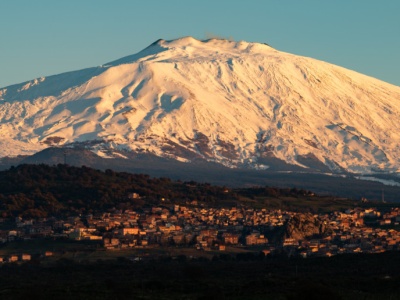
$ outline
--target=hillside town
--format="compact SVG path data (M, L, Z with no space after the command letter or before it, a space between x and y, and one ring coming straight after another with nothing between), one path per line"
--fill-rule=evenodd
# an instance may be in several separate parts
M305 258L311 256L330 256L345 253L378 253L393 250L400 250L400 232L393 228L398 228L400 220L400 211L397 207L384 212L374 208L357 208L325 214L316 214L242 207L222 208L207 208L194 201L184 205L156 206L145 208L139 211L129 210L122 211L115 209L101 214L69 217L64 220L53 217L45 219L25 219L17 217L11 228L0 230L0 243L46 238L59 239L69 239L79 241L97 241L106 251L117 251L123 249L139 249L157 247L187 247L203 251L226 251L227 247L262 251L265 255L284 254L301 256ZM30 253L0 257L0 262L26 261L30 259ZM52 252L46 251L42 256L51 256ZM0 219L1 225L5 219Z

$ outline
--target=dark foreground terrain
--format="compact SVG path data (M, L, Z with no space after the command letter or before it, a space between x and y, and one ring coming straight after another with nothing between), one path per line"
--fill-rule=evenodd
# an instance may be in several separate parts
M0 264L0 299L220 299L366 299L400 299L400 252L387 252L379 254L343 254L328 258L312 257L304 259L279 253L271 257L266 257L257 250L248 253L241 248L235 252L220 252L200 251L192 249L187 253L176 247L154 248L152 256L146 247L137 252L111 251L100 250L99 245L46 239L33 239L25 241L18 240L0 245L0 255L7 256L13 254L32 253L32 259L27 262L9 262ZM362 203L346 199L316 195L309 191L296 188L253 187L235 189L203 183L175 181L167 178L151 178L147 175L120 173L111 170L99 171L85 167L77 168L59 164L51 167L46 165L21 165L0 173L0 211L2 222L1 228L6 232L14 228L15 220L20 217L38 220L45 218L67 218L72 216L101 213L110 209L144 209L160 203L167 207L197 199L199 204L208 207L252 206L256 208L283 209L316 213L337 211L363 205L370 207L371 203ZM37 255L48 250L54 252L54 256L44 258ZM137 193L143 197L137 199L127 197L131 193ZM379 203L382 207L389 209L393 204Z
M400 252L391 252L374 255L341 255L330 258L312 258L308 259L243 255L234 257L227 255L216 256L212 259L202 258L191 260L182 255L174 258L165 258L151 259L135 262L123 257L112 260L99 260L95 262L78 262L66 259L61 259L51 263L34 261L20 265L14 264L7 264L0 267L0 299L186 299L358 299L400 299Z

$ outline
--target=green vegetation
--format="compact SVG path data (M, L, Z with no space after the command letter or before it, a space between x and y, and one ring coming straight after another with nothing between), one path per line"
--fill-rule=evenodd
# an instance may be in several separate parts
M103 212L112 208L123 209L139 209L147 205L153 205L177 203L189 203L195 200L200 204L209 206L228 207L240 205L257 208L277 209L306 212L321 213L352 208L360 203L350 199L316 195L310 191L294 188L258 187L231 189L224 186L216 186L206 183L174 181L168 178L152 178L148 175L122 172L115 172L111 170L101 171L89 168L84 166L79 168L61 164L54 166L42 165L22 165L0 172L0 217L34 217L63 216ZM393 207L394 203L366 203L365 206L382 206ZM128 194L137 193L142 197L137 199L129 198Z
M173 182L167 178L152 179L148 175L138 174L131 174L123 172L118 173L108 169L104 172L85 167L78 168L61 165L56 166L40 165L22 165L0 173L0 211L4 217L20 215L30 217L45 217L51 215L58 215L79 214L105 211L111 208L126 209L137 209L145 205L158 204L163 200L180 202L192 200L196 200L210 203L236 196L231 193L224 193L224 188L204 184ZM131 199L127 196L132 193L138 193L142 199Z
M151 178L147 175L122 172L115 172L111 170L101 171L85 167L73 167L65 165L49 166L43 165L22 165L0 172L0 213L2 217L37 217L60 216L83 214L106 211L112 208L123 209L139 209L147 205L155 205L177 203L191 203L194 199L200 204L211 206L228 207L242 205L258 208L277 209L318 212L324 212L353 207L357 203L347 199L339 199L332 197L320 197L307 190L291 188L258 187L242 189L232 189L222 186L215 186L205 183L173 181L167 178ZM136 199L127 197L133 193L138 193L141 197Z

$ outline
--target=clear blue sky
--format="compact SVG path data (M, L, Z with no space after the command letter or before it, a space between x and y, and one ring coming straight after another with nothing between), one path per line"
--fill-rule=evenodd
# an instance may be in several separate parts
M138 52L159 38L172 39L189 35L199 39L215 36L230 38L252 42L266 42L278 50L316 58L360 72L400 86L400 0L336 0L332 1L318 0L229 0L192 0L106 0L0 0L0 87L22 82L42 76L47 76L98 65Z

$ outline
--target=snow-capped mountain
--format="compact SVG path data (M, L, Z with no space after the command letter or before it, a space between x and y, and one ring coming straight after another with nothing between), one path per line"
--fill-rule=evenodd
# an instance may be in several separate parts
M153 154L186 162L202 159L219 163L231 167L247 167L267 170L272 159L279 160L298 167L310 168L310 161L334 172L340 170L361 173L370 173L375 171L398 172L400 167L400 87L324 62L279 51L265 44L212 39L202 41L189 37L169 41L159 40L138 53L97 67L41 78L0 89L0 157L34 153L50 146L71 146L84 144L100 156L123 155L120 150Z

